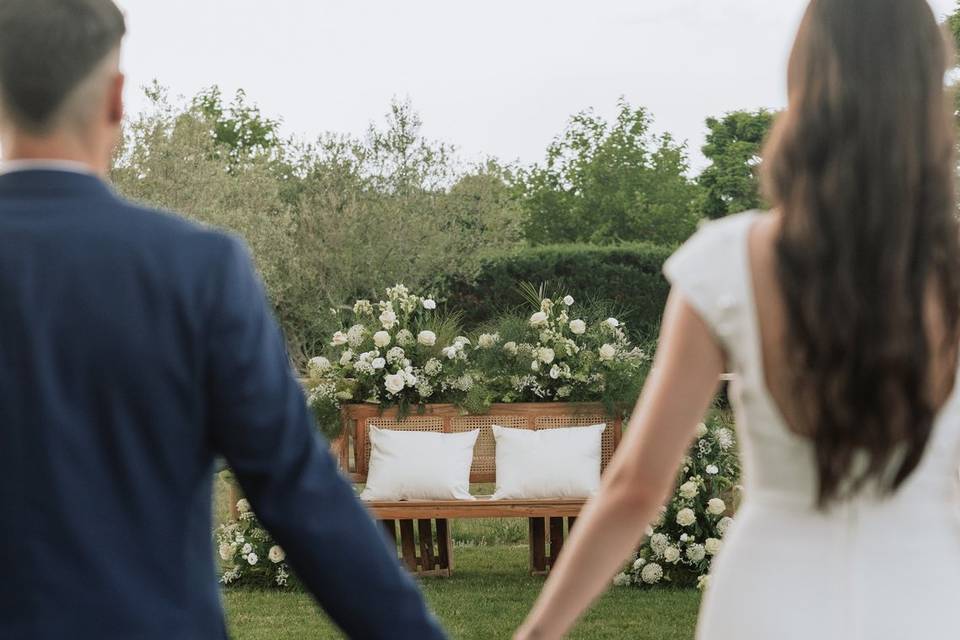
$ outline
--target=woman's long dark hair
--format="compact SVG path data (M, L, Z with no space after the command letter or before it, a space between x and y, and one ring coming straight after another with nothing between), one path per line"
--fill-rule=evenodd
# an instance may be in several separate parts
M814 441L819 479L819 503L822 508L875 479L885 491L895 490L916 468L928 443L944 384L933 373L937 353L955 363L960 317L960 238L956 217L953 113L943 81L953 53L925 0L812 0L800 28L789 64L789 106L774 128L766 147L763 175L766 194L783 218L777 245L777 268L787 316L787 354L796 416L793 427ZM860 450L868 463L855 473ZM935 342L931 334L943 335L945 343ZM930 332L931 323L943 331Z

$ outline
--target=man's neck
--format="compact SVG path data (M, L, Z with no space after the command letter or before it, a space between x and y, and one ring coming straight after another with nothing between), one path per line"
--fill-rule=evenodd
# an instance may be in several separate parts
M42 138L23 136L8 136L2 138L2 159L6 162L42 162L46 161L68 163L85 167L93 174L103 177L107 174L107 168L95 153L91 152L88 146L77 140L68 136L53 136Z

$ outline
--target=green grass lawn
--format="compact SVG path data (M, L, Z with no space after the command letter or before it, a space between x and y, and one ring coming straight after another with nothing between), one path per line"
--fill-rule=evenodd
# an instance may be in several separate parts
M527 549L523 546L466 546L455 549L456 568L453 577L424 579L421 583L430 606L454 639L489 639L508 638L522 620L542 586L543 579L527 575ZM696 591L686 590L641 591L633 588L617 588L609 590L580 623L570 638L595 639L622 638L668 640L689 640L693 638L699 595ZM342 637L324 618L307 594L227 589L224 596L232 637L238 640L298 640L304 638L338 638Z

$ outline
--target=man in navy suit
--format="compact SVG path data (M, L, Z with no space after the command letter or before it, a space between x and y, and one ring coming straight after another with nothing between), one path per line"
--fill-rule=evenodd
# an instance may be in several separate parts
M123 201L102 180L110 165L121 125L123 77L118 66L125 19L111 0L1 0L0 5L0 142L4 159L0 174L0 637L4 639L209 639L226 637L211 538L211 488L214 456L226 457L258 515L287 553L287 558L322 607L347 634L361 638L443 638L420 595L316 435L280 334L244 246L233 237Z

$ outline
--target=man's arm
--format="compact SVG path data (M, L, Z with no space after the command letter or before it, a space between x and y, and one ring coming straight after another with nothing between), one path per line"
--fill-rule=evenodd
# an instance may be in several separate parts
M259 518L287 553L288 561L332 619L352 638L444 638L443 633L427 610L415 583L400 566L395 554L340 472L324 441L315 431L301 388L292 373L282 335L272 315L244 247L231 239L222 262L210 313L206 380L209 403L209 418L215 449L226 457Z

